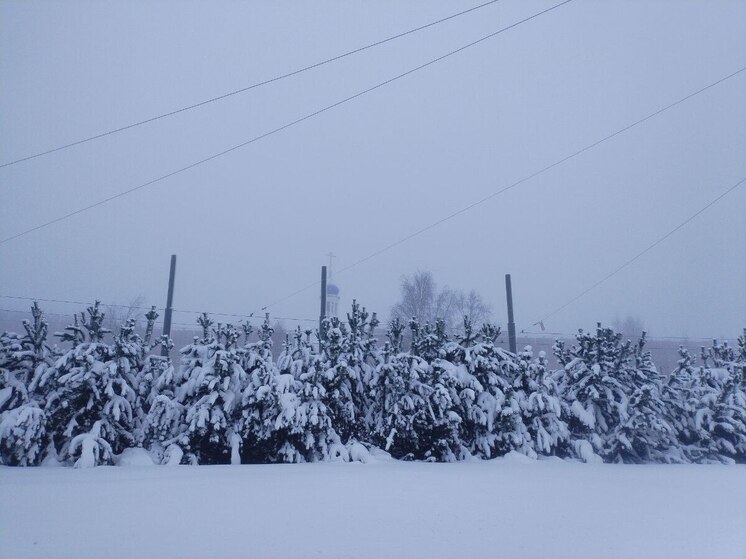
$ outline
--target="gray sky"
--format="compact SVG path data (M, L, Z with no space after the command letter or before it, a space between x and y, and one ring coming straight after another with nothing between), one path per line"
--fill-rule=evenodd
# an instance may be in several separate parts
M142 293L150 304L164 305L169 254L179 256L175 307L249 313L316 280L326 252L334 251L339 269L746 65L746 2L596 2L578 0L325 114L149 188L0 246L0 294L122 303ZM0 160L4 162L243 87L459 11L479 2L263 2L55 3L0 2ZM337 277L345 308L353 297L385 316L398 295L399 277L419 269L432 270L440 284L479 291L493 304L499 319L505 314L503 274L512 273L518 328L527 327L579 293L746 176L746 72L611 141ZM201 159L371 86L553 4L549 2L505 1L392 43L200 109L41 158L0 169L0 234L3 238ZM746 187L741 187L637 262L545 323L548 330L566 332L625 315L639 316L655 335L735 336L746 323ZM275 316L316 317L319 297L314 288L269 309ZM25 302L2 299L0 308L26 308ZM51 312L72 312L76 307L49 304Z

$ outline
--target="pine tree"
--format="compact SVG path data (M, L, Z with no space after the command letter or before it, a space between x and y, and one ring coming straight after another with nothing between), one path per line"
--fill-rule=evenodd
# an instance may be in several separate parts
M25 319L22 323L26 332L24 336L6 332L0 335L0 412L32 402L43 408L46 392L39 384L39 380L45 376L57 357L47 343L48 325L38 305L35 301L31 308L33 323Z
M421 454L416 458L431 461L449 462L464 459L468 454L468 450L461 440L462 411L459 396L461 389L457 374L454 374L452 363L446 358L446 348L449 342L445 329L445 323L441 320L436 321L434 328L427 323L422 327L414 318L409 325L412 337L411 354L423 360L428 366L422 371L427 376L422 381L429 387L428 396L429 421L419 433Z
M325 378L319 355L314 354L309 331L302 334L299 327L295 334L293 343L286 341L285 349L278 361L279 372L274 378L274 390L277 395L274 426L274 439L276 446L276 459L285 462L310 462L348 459L347 452L332 424L332 420L325 402L326 398Z
M182 369L180 373L181 382L177 390L177 399L184 407L188 430L181 440L189 454L185 459L201 464L240 463L241 429L241 395L248 381L247 375L240 363L240 356L236 346L240 334L232 325L219 325L211 332L212 322L205 312L198 320L204 335L182 350ZM168 419L166 425L179 416L178 409L163 401L164 412ZM159 424L164 424L162 419Z
M599 322L595 335L581 331L576 336L576 344L570 350L566 350L562 341L555 343L555 355L563 368L557 372L556 379L559 383L563 398L563 413L567 418L575 454L587 461L595 459L588 450L606 460L619 460L615 437L620 426L628 420L628 403L631 392L631 382L637 375L630 363L633 352L630 341L622 342L622 336L609 328L602 328Z
M414 318L409 322L409 326L411 333L411 350L412 354L423 359L431 364L435 359L442 357L442 353L448 340L446 329L445 321L438 319L433 326L428 321L424 325L420 325L418 320Z
M103 327L104 315L97 302L87 309L87 316L81 313L80 321L68 327L68 332L58 335L64 341L70 341L74 346L55 363L52 375L53 388L47 403L54 442L60 456L71 459L77 458L76 465L85 467L105 463L111 463L114 454L135 445L133 407L136 402L136 395L124 367L118 360L114 349L103 341L103 337L111 332Z
M0 336L0 413L16 408L26 401L28 397L26 384L23 378L23 372L19 373L20 365L18 356L22 349L22 339L17 333L3 332Z
M164 334L158 344L166 349L166 356L151 355L148 359L142 376L146 386L150 386L150 390L144 402L146 406L145 417L143 422L145 445L158 462L167 463L169 458L165 455L174 452L174 447L178 447L179 461L184 454L182 446L187 447L189 443L188 428L185 418L186 414L184 406L177 398L178 382L177 374L170 358L170 353L173 348L173 342Z
M695 413L699 403L699 396L697 378L699 374L694 364L694 360L686 348L679 346L679 358L676 368L662 387L662 399L664 403L663 416L666 421L673 429L683 461L698 461L700 457L698 431L695 426Z
M154 346L152 346L135 333L135 319L129 319L121 326L118 334L114 339L112 350L112 357L116 364L117 374L127 382L134 392L134 396L132 404L133 414L133 425L132 429L133 441L136 446L142 446L145 435L148 400L152 386L152 375L147 365L149 352ZM152 310L147 315L148 325L145 330L152 333L152 325L158 315Z
M0 464L27 466L39 464L44 457L44 451L49 441L46 430L45 393L34 386L34 380L44 375L53 362L53 354L47 343L47 323L36 301L31 308L33 324L24 319L23 324L26 334L23 338L15 334L3 333L0 337Z
M343 324L336 318L327 319L322 323L321 342L321 365L324 371L326 393L327 397L326 405L331 415L333 424L345 445L354 440L365 441L367 430L366 420L367 408L365 383L371 378L373 370L371 363L375 344L373 333L378 321L375 315L370 315L353 300L352 311L347 315L348 325Z
M558 387L547 371L547 362L545 353L540 351L538 357L534 358L531 346L527 346L524 350L517 355L518 361L518 372L514 381L514 388L521 393L518 399L521 405L522 417L531 441L531 446L535 454L547 456L568 453L567 446L569 438L569 432L566 422L562 419L561 400Z
M34 403L23 403L18 406L0 414L0 464L15 466L27 466L38 465L43 457L43 452L48 439L46 431L46 416L44 410Z
M662 397L662 382L649 353L645 350L646 332L643 331L635 350L634 369L622 368L626 373L626 388L630 398L627 407L627 419L617 426L616 436L611 438L608 444L608 456L615 460L630 463L669 462L682 462L686 461L678 445L675 428L666 420L666 407Z
M514 389L512 382L517 370L514 356L497 347L496 340L500 332L499 328L491 325L484 325L481 331L475 333L469 317L464 317L463 333L454 341L445 345L445 359L451 366L450 371L458 390L461 439L472 454L485 458L494 458L515 449L527 454L532 454L529 436L522 421L520 401L521 392Z
M242 352L242 365L248 377L247 383L243 389L241 403L242 408L241 435L243 443L242 457L243 461L253 463L262 463L273 460L274 453L273 429L274 418L272 414L277 404L277 394L273 389L276 373L272 350L272 337L274 330L270 324L268 313L258 332L258 342L250 342L245 345Z
M429 365L420 357L402 351L403 335L403 326L399 318L394 318L389 326L387 334L388 339L378 357L378 363L368 385L369 417L370 433L373 444L383 448L396 458L405 459L422 459L429 448L423 446L423 435L431 430L430 396L433 390L424 382L429 376Z
M704 459L726 462L746 462L746 390L743 379L744 367L744 340L742 336L739 340L739 353L726 343L714 341L712 346L706 350L702 348L703 365L699 379L700 401L695 413L695 427L698 431L700 442L699 446L704 452Z

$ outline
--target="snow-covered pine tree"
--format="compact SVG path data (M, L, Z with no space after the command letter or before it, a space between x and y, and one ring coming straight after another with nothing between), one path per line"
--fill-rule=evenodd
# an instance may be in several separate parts
M412 354L425 360L426 362L431 363L436 359L442 357L445 346L448 342L448 338L445 321L441 319L437 320L433 326L428 321L422 326L416 318L412 318L409 323L411 335L411 346L410 350Z
M699 445L699 433L695 425L695 413L699 403L699 393L697 380L699 373L694 364L694 359L686 348L680 346L678 352L680 357L676 368L662 386L661 393L664 404L663 417L673 430L684 461L698 461L702 455Z
M744 385L743 336L739 340L739 350L738 354L727 342L721 343L714 339L712 347L702 350L703 366L701 370L699 406L695 412L695 426L699 433L701 448L705 448L707 458L725 462L746 462L746 389Z
M163 394L157 394L153 400L148 413L145 434L146 444L151 453L160 458L160 462L164 460L166 450L176 445L180 450L180 458L184 455L184 448L189 448L188 426L185 422L185 408L177 399Z
M241 398L242 414L241 432L242 442L242 461L250 463L264 463L274 460L276 445L274 439L274 420L273 413L277 405L277 394L273 389L277 372L272 353L273 344L272 337L274 330L270 323L269 313L266 316L258 332L258 342L248 342L248 331L244 330L247 342L242 351L242 365L248 376L248 381L243 389Z
M394 458L411 460L424 458L430 448L422 444L432 427L432 417L430 409L430 396L433 390L424 381L429 378L429 365L422 358L402 350L404 326L396 316L389 325L387 336L388 340L378 355L378 363L368 385L369 417L371 443L391 453Z
M611 329L602 327L599 322L595 335L581 331L576 335L576 343L570 350L566 350L562 341L556 341L554 348L555 356L563 368L555 372L555 379L559 384L563 400L563 414L567 419L575 455L586 461L598 460L593 454L607 460L618 459L615 443L615 435L618 429L628 418L628 403L631 392L631 380L638 375L630 363L633 352L631 341L622 342L622 336Z
M15 332L3 332L0 336L0 413L17 407L27 400L27 386L24 380L24 373L19 374L20 365L18 356L22 351L22 338Z
M501 456L513 450L532 457L536 456L529 431L523 419L524 400L526 393L518 389L516 382L520 369L517 356L496 345L501 328L486 323L479 332L479 341L472 350L472 369L485 390L478 398L479 405L486 412L491 412L494 402L496 413L493 422L493 431L496 436L491 442L490 454L480 453L485 457ZM485 430L483 435L485 444L489 436Z
M173 343L168 336L163 335L159 344L167 350L167 356L150 355L148 359L144 376L148 379L151 389L146 401L147 409L144 424L145 445L157 462L166 463L170 465L179 464L184 455L183 446L188 445L188 426L185 421L185 410L183 405L177 398L177 375L170 357L170 353L173 348Z
M75 460L75 465L84 467L112 462L113 455L135 444L133 406L136 400L136 394L117 359L112 347L103 342L104 335L111 332L102 326L105 316L97 302L87 309L87 317L82 312L80 323L70 326L67 333L59 334L62 340L73 342L73 347L56 361L53 372L54 388L47 403L54 442L60 456L64 459Z
M26 333L23 337L13 333L4 332L0 337L0 413L5 410L17 407L25 402L34 401L43 407L44 403L45 390L38 385L40 380L51 366L56 356L47 343L48 325L38 305L35 301L31 308L33 323L23 319L23 325Z
M627 418L616 428L616 436L610 440L608 455L614 460L628 463L673 462L678 463L685 462L686 458L678 444L675 427L668 423L666 405L662 396L662 382L649 352L645 350L646 332L643 331L635 350L634 373L626 375L629 379L627 386L630 395L627 407Z
M422 454L418 458L430 461L454 461L464 459L468 454L468 450L461 440L460 430L462 421L459 394L461 388L458 379L458 375L453 373L454 366L446 358L446 347L448 343L444 320L437 320L434 327L427 323L421 326L416 319L412 319L409 324L411 335L411 354L425 362L427 366L420 375L423 383L429 388L428 395L429 422L419 430L419 444Z
M562 416L561 399L556 383L547 372L547 358L542 350L535 359L531 346L526 346L523 351L518 353L518 370L513 383L514 388L521 393L517 398L520 403L523 420L531 440L531 445L536 455L562 455L568 453L569 430Z
M516 373L515 356L497 347L496 342L500 329L491 325L486 325L476 333L469 318L464 316L463 331L455 340L445 345L443 359L436 361L436 367L444 367L444 361L451 365L448 369L457 387L459 408L457 412L461 418L460 428L461 438L470 453L486 459L506 454L512 449L531 455L530 441L522 419L519 398L521 393L513 388L512 381Z
M181 437L182 449L188 452L187 461L206 464L240 463L241 431L241 395L248 381L248 377L240 362L241 357L237 348L239 334L234 326L220 324L211 332L213 323L205 312L198 320L204 336L182 350L182 369L179 376L181 382L177 389L177 400L184 406L185 420L189 430ZM174 408L167 410L167 424L179 415Z
M134 392L134 398L132 404L133 424L132 428L133 442L135 446L142 446L144 440L145 422L148 406L148 399L152 386L152 374L146 366L148 354L152 347L135 332L136 321L131 319L126 321L121 325L119 333L114 337L114 342L112 346L112 357L116 364L117 374L127 382ZM152 310L148 315L148 324L146 331L152 331L152 324L158 315Z
M23 350L23 363L22 368L28 371L23 380L29 389L29 397L43 405L45 398L45 390L39 387L39 381L53 364L57 356L47 343L48 331L48 325L38 304L34 302L31 308L33 322L24 319L23 324L26 333L21 342Z
M309 330L303 334L298 327L292 343L287 340L285 349L278 360L278 373L274 378L273 389L277 396L275 402L277 407L274 411L274 436L276 460L287 462L310 462L348 459L347 452L334 428L326 403L326 380L319 355L314 353Z
M153 342L154 324L159 315L153 306L145 316L147 322L144 339L142 341L142 356L144 360L137 374L136 387L137 400L136 413L136 440L142 441L142 445L149 450L154 460L159 463L167 462L166 449L177 445L179 458L183 456L183 451L177 444L187 429L184 419L184 407L176 398L176 375L170 355L174 345L171 339L165 334ZM165 349L165 356L149 354L152 350L159 346Z
M25 402L0 414L0 465L23 466L38 465L44 457L43 451L47 445L48 438L46 430L46 416L44 410L35 403Z
M375 314L369 315L365 308L353 300L352 311L347 316L349 324L345 325L336 318L327 319L322 323L321 342L321 365L324 370L327 405L335 429L345 445L354 440L365 441L368 430L365 419L367 415L366 384L372 374L372 354L375 347L374 330L378 323Z
M154 305L145 315L146 327L143 339L138 338L141 348L138 356L140 361L136 381L138 398L143 406L143 413L147 414L151 399L151 395L156 381L161 371L160 367L152 367L154 356L149 353L157 347L164 346L169 354L174 345L167 336L162 336L157 339L153 340L154 323L159 316Z
M33 323L24 319L23 324L26 334L23 338L15 334L3 333L0 337L0 464L28 466L37 464L44 458L44 450L48 443L48 437L46 432L45 391L34 384L35 380L43 376L52 364L53 354L47 343L47 323L36 301L31 308Z
M294 334L292 344L290 340L290 336L286 333L283 349L277 360L277 373L274 377L272 389L276 396L273 400L277 406L269 413L274 419L272 441L275 447L269 454L283 462L306 462L303 444L299 437L298 421L297 412L300 405L300 398L298 394L301 389L298 377L303 366L304 353L301 348L303 343L303 336L299 326Z

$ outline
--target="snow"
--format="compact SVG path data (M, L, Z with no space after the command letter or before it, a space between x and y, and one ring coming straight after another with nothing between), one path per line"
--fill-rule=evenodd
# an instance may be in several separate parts
M135 466L139 467L146 466L155 466L153 460L148 451L142 448L129 448L124 450L121 454L114 457L114 463L119 466L124 466L128 467Z
M601 457L594 453L592 445L588 441L584 440L575 440L574 445L576 454L581 457L582 460L587 463L602 463L603 461Z
M179 466L183 457L183 450L176 444L170 444L165 451L163 460L163 464L167 466Z
M14 559L63 557L172 558L252 557L268 558L507 557L678 559L696 558L743 559L746 548L746 467L718 465L611 465L527 459L512 453L503 459L454 463L413 463L379 459L367 464L354 463L130 468L104 466L91 469L0 467L0 555Z

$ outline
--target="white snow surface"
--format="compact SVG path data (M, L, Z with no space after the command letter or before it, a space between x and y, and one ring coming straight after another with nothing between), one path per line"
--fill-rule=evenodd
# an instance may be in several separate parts
M155 465L151 456L144 448L129 448L124 450L121 454L114 457L114 462L119 466L136 467L151 466Z
M620 465L586 464L556 460L534 461L513 453L503 459L440 464L394 462L380 452L367 463L217 466L57 468L0 468L0 556L11 558L202 558L416 558L495 557L528 558L739 558L746 558L746 467L710 465Z

